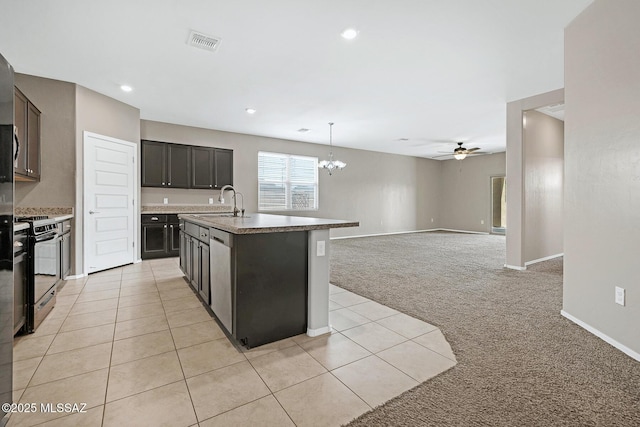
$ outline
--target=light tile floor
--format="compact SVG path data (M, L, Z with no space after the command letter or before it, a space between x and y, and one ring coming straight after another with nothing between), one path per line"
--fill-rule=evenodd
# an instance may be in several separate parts
M14 401L24 403L36 403L36 412L12 414L9 426L197 426L202 427L256 425L291 426L339 426L455 365L455 357L442 333L433 326L333 285L330 289L330 319L334 333L314 338L301 335L249 350L238 350L227 338L182 277L176 258L144 262L91 275L88 279L68 280L59 294L56 307L34 334L17 338L14 347ZM86 413L42 412L41 403L86 403Z

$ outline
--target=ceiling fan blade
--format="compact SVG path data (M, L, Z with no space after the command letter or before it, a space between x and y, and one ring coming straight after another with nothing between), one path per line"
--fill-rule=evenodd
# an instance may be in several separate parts
M434 159L444 157L452 157L453 155L453 153L448 153L450 154L446 154L435 156L430 157L428 158Z
M467 154L468 153L471 153L475 151L480 150L480 148L478 147L474 147L476 148L466 149Z

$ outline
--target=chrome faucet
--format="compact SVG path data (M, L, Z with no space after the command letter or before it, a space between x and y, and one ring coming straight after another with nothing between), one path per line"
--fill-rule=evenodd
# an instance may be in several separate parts
M231 190L233 193L234 206L233 211L233 217L237 217L240 211L243 217L245 210L243 206L243 195L235 190L231 185L226 185L221 188L219 198L218 196L218 200L222 205L224 202L224 192L227 190ZM242 208L241 210L237 208L237 197L239 194L242 198Z

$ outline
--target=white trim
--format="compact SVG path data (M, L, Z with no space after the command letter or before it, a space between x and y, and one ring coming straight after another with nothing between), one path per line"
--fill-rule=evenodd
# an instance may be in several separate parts
M640 362L640 354L617 341L593 327L575 317L563 310L560 311L561 315L606 342L629 356L634 359Z
M89 275L88 266L86 260L87 256L85 243L87 239L88 222L84 218L84 214L86 206L85 194L86 166L85 162L87 154L86 145L89 137L127 146L133 149L133 196L134 216L132 224L133 226L133 235L134 249L133 258L130 262L134 263L137 255L136 252L140 244L138 226L140 219L138 176L140 172L138 165L139 144L132 142L91 132L83 130L82 147L82 174L76 173L76 180L83 179L79 182L82 190L82 209L80 215L76 215L76 228L81 222L82 232L82 268L85 275ZM76 158L80 157L76 154Z
M134 263L134 264L141 263L142 261L141 257L140 259L135 260Z
M307 329L307 335L310 337L314 337L329 333L331 332L331 327L330 325L325 327L314 329Z
M354 238L371 237L393 235L397 235L417 233L443 231L464 233L473 234L482 234L487 235L490 233L482 232L469 231L461 230L457 230L441 228L435 228L433 229L428 229L408 231L400 231L396 232L380 233L360 235L349 236L331 237L331 240L349 239Z
M507 268L520 271L524 271L526 270L526 266L522 267L518 266L514 266L506 264L505 263L504 267Z
M527 266L541 262L550 260L556 258L564 256L564 253L561 253L557 254L545 257L530 261L525 262L525 266Z
M471 234L475 234L488 235L491 233L485 232L481 232L464 230L450 229L445 228L441 228L437 230L440 231L442 231L453 232Z
M74 280L79 279L87 276L85 275L87 274L80 274L76 275L68 275L66 279L63 280Z

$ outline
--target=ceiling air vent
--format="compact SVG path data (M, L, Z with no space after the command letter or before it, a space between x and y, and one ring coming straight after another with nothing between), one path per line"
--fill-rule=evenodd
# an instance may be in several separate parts
M220 39L212 36L206 35L202 33L195 31L191 31L189 36L188 45L198 48L210 51L215 51L218 47L221 41Z

